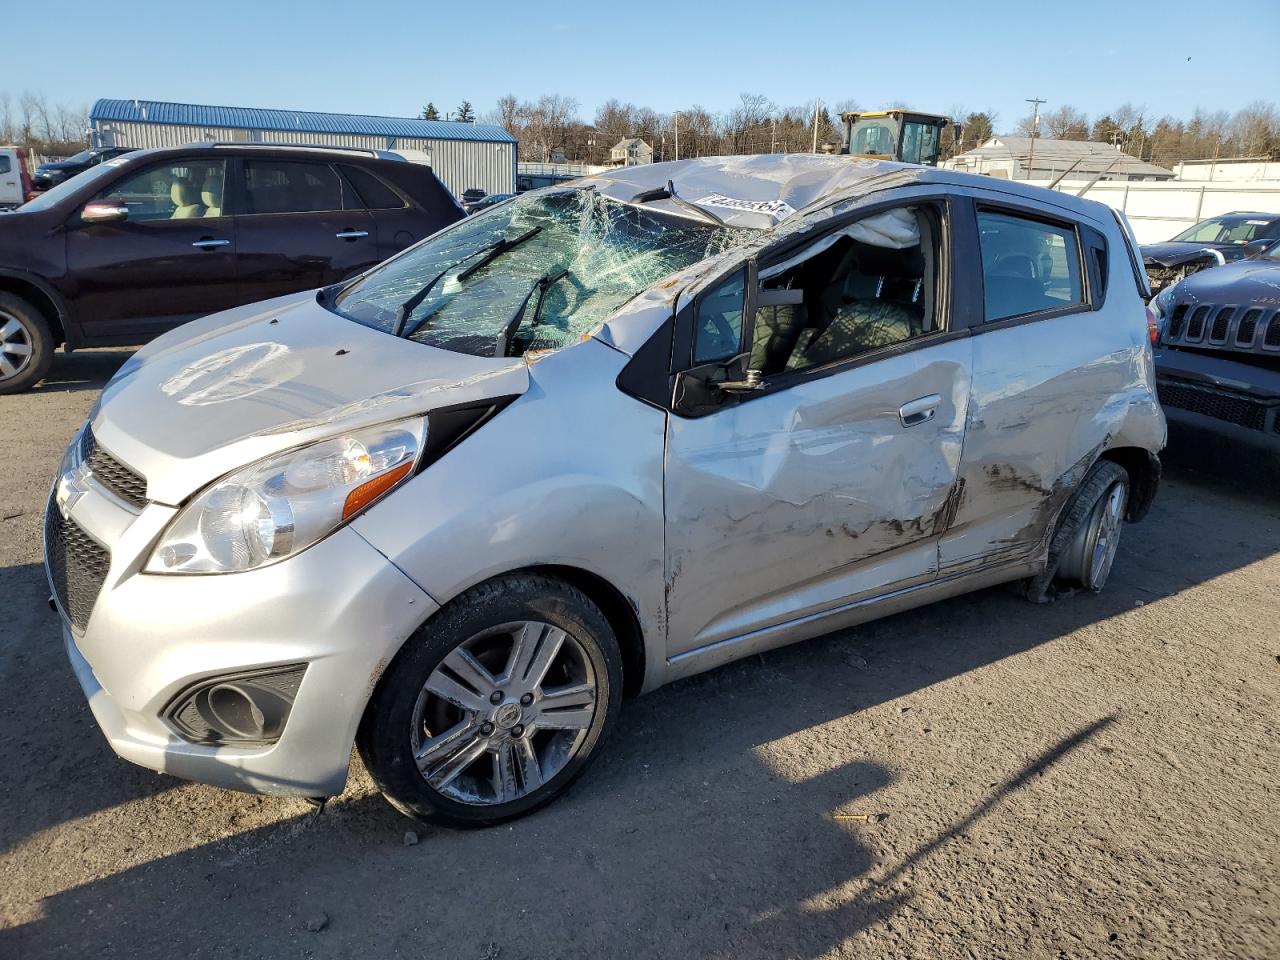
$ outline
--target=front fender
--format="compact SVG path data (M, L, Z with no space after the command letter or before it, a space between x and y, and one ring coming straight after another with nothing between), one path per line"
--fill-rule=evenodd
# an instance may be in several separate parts
M354 522L354 528L441 605L479 583L508 571L555 564L589 571L613 585L635 610L646 646L646 678L660 678L665 658L663 471L665 413L638 402L616 389L616 377L629 358L597 340L588 340L532 363L530 389L417 477Z

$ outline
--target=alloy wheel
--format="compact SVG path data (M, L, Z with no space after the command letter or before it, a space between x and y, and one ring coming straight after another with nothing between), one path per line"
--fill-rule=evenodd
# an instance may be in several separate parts
M7 380L17 376L26 369L31 362L34 348L30 331L18 318L4 311L0 311L0 381Z
M433 789L454 801L475 805L493 805L519 800L550 781L568 765L585 741L597 709L598 683L592 664L581 644L565 631L541 621L518 621L487 629L454 647L431 673L416 701L411 718L410 745L420 774Z
M1089 588L1097 592L1104 586L1117 553L1127 497L1127 491L1123 483L1115 483L1103 500L1090 525L1093 530L1092 538L1093 544L1089 567Z

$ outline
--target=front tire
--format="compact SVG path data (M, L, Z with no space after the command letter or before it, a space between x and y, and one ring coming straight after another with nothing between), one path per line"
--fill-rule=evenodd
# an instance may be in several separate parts
M47 322L39 310L27 301L14 295L0 292L0 394L16 393L27 389L43 379L51 365L56 344Z
M534 573L489 580L455 599L413 635L381 679L366 710L356 742L361 755L378 787L393 806L416 819L466 826L493 825L523 815L553 800L581 775L616 722L622 699L621 654L607 619L585 594L560 580Z

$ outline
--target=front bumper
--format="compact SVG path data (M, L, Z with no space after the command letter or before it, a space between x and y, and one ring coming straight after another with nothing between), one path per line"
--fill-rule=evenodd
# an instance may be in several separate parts
M1280 372L1236 361L1230 357L1165 347L1155 354L1158 393L1170 428L1169 453L1176 459L1212 472L1234 472L1240 468L1270 470L1280 467Z
M93 713L113 749L124 759L183 778L239 790L285 795L330 796L342 791L356 730L369 695L385 667L407 637L438 608L431 598L349 527L343 529L293 558L246 573L204 576L165 576L140 573L151 546L176 511L156 503L134 512L94 484L68 511L69 520L112 552L109 570L82 631L76 631L62 611L64 645ZM243 671L304 662L307 668L279 741L267 745L245 746L194 744L179 737L163 718L175 697L199 680Z

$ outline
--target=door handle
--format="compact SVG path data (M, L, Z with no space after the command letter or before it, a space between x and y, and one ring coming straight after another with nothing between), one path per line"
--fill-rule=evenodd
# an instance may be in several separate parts
M900 421L904 427L911 427L931 420L935 415L938 407L941 402L941 397L935 393L924 397L918 398L902 405L899 411Z
M203 238L192 243L192 246L204 250L219 248L230 244L230 240L225 239Z
M351 240L367 237L369 231L351 229L349 228L335 234L335 237L340 239Z

